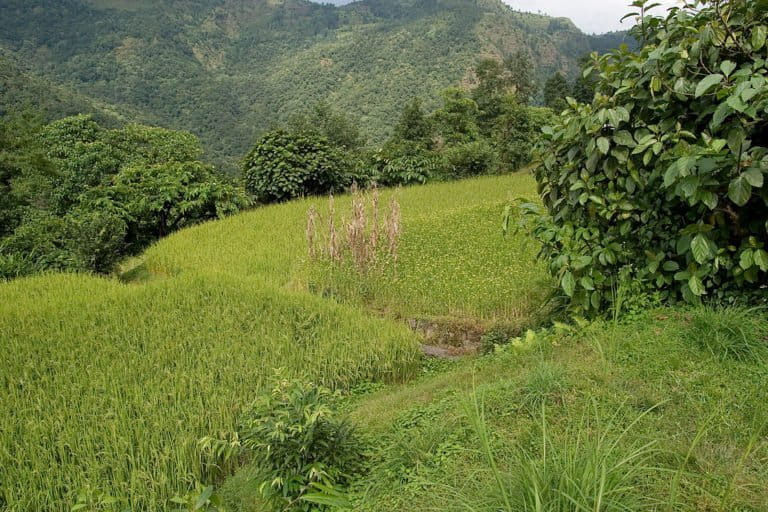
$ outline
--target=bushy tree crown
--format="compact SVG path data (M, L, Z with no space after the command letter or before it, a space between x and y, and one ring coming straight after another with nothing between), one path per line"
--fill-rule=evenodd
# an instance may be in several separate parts
M764 184L768 165L768 131L767 2L746 0L698 0L670 10L666 18L647 17L645 1L635 3L642 18L632 34L644 44L637 53L624 47L602 57L595 56L585 74L598 73L598 91L591 105L581 105L570 99L570 109L553 128L547 129L540 149L542 164L535 173L549 218L535 228L551 267L576 311L595 311L608 305L621 282L637 282L669 299L696 302L705 297L724 299L764 288L768 283L768 189Z

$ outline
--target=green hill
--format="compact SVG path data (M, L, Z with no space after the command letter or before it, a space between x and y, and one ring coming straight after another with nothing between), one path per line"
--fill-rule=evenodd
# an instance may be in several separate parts
M371 140L381 141L394 123L402 106L416 95L426 99L428 105L436 101L435 95L450 84L472 82L471 68L479 56L509 56L520 50L530 54L541 77L556 71L575 72L577 59L603 43L584 35L568 20L515 12L497 0L366 0L340 7L316 4L300 0L166 0L161 3L115 0L7 0L0 5L0 44L22 60L32 71L96 101L135 115L135 121L191 131L201 137L211 157L234 168L257 133L325 99L360 121Z
M0 283L0 337L3 341L0 416L0 510L68 510L80 492L121 498L133 510L165 510L171 497L188 489L190 479L213 481L233 468L220 468L200 456L196 443L202 436L233 429L243 408L255 398L276 367L341 389L372 381L401 381L414 375L419 359L418 337L399 321L369 315L350 286L340 290L336 302L310 292L313 274L307 264L304 231L308 206L322 207L326 200L314 199L260 209L177 233L154 245L125 275L126 283L84 275L51 275ZM471 315L474 299L493 289L492 300L485 300L485 316L506 317L509 304L519 304L517 321L523 322L541 299L529 289L546 278L543 269L532 264L533 246L515 254L499 250L508 244L499 234L498 217L508 192L533 197L533 180L526 174L412 188L397 192L402 208L404 232L399 266L402 278L378 286L387 288L378 305L409 302L412 316ZM420 252L424 232L438 226L443 230L439 251L454 256L436 259ZM469 240L480 254L498 253L493 260L495 280L486 280L487 263L462 252ZM453 273L456 264L476 259L464 272L468 283L475 279L482 286L456 288ZM487 226L463 241L452 236L455 225ZM448 299L425 308L424 291L430 286ZM338 200L339 213L349 208L349 199ZM445 202L445 196L462 200L457 203ZM424 204L431 205L430 215L424 215Z
M0 116L32 108L42 114L44 120L48 121L78 114L90 114L101 124L111 128L139 115L136 111L119 112L112 106L95 100L64 86L56 84L29 70L22 67L16 60L0 51Z

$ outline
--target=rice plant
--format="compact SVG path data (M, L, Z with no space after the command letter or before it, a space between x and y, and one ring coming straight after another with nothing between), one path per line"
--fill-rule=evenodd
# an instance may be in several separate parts
M274 367L334 389L372 380L397 381L413 376L419 360L418 338L403 324L365 314L361 300L335 275L321 282L344 292L349 301L332 302L310 291L306 244L307 210L317 198L267 207L179 232L155 244L133 266L125 282L82 275L49 275L0 284L0 504L6 511L65 510L82 502L97 510L165 511L174 497L194 492L198 483L213 484L233 469L217 458L201 452L198 441L205 436L232 431L243 407L259 393ZM498 235L498 213L508 189L534 190L530 176L506 176L380 193L381 206L399 198L397 277L354 277L378 289L376 303L406 312L427 313L452 311L493 315L509 312L526 316L536 303L535 285L546 273L532 262L533 249L522 251ZM351 197L336 197L333 219L351 203ZM379 244L389 244L387 234L379 231Z
M386 221L386 227L397 228L397 236L386 236L389 243L396 242L396 247L389 247L393 265L380 272L355 272L355 265L309 265L308 280L313 288L347 302L362 303L395 316L411 318L417 317L446 316L480 319L488 322L499 321L520 325L527 324L540 313L553 286L544 266L536 260L536 245L522 232L504 239L501 218L508 196L535 197L535 186L529 175L518 174L451 183L380 192L382 205L396 196L400 209L398 222ZM312 204L318 216L338 226L344 223L337 202L332 209L317 200ZM366 210L369 230L374 210L369 206Z

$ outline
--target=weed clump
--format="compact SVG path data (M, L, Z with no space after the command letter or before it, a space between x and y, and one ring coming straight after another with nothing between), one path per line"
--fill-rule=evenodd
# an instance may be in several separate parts
M536 410L549 401L560 397L567 389L569 384L564 371L560 366L547 362L542 362L534 368L527 380L521 391L522 393L521 403L526 407L532 410Z
M341 226L337 227L336 215L333 196L329 196L328 221L328 228L326 237L321 236L319 226L322 221L321 215L313 204L308 210L306 228L306 237L309 259L313 261L324 259L335 263L350 262L357 271L367 273L375 269L381 269L388 260L394 267L397 263L401 232L401 210L397 197L392 197L382 223L381 219L379 190L375 186L369 194L362 193L357 187L353 185L350 217L342 219Z
M286 512L306 512L327 504L341 505L346 502L345 489L351 478L361 472L363 467L363 444L352 424L338 415L331 405L336 397L330 390L310 382L285 377L282 371L277 371L271 391L257 399L243 417L237 432L218 438L205 437L199 442L204 452L217 455L224 464L233 458L252 457L257 467L258 495L275 510Z
M481 451L487 460L494 486L488 493L489 510L520 511L553 511L582 510L621 511L650 509L654 500L643 491L640 483L654 476L658 470L652 463L658 451L653 442L644 444L628 442L628 435L632 428L648 414L650 409L637 417L626 427L619 423L624 413L621 409L606 419L597 411L586 413L576 428L565 433L565 439L556 439L550 431L544 408L541 409L541 429L537 448L517 447L513 470L505 471L497 462L493 442L482 402L476 396L467 406L468 417L478 437Z
M688 326L683 333L684 339L691 344L709 352L716 357L741 361L749 361L762 360L768 351L768 321L765 317L764 311L754 308L742 308L734 307L710 308L700 307L691 311L688 317L690 321Z

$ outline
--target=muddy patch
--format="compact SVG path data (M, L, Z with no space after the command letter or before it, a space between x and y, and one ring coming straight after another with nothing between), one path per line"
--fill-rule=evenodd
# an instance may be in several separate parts
M406 321L410 328L421 335L423 339L422 351L426 356L447 359L456 359L477 354L482 351L484 337L489 331L499 329L499 324L495 322L491 323L485 323L474 320L470 320L451 318L433 318L429 319L410 319ZM519 329L512 326L503 326L511 334Z

